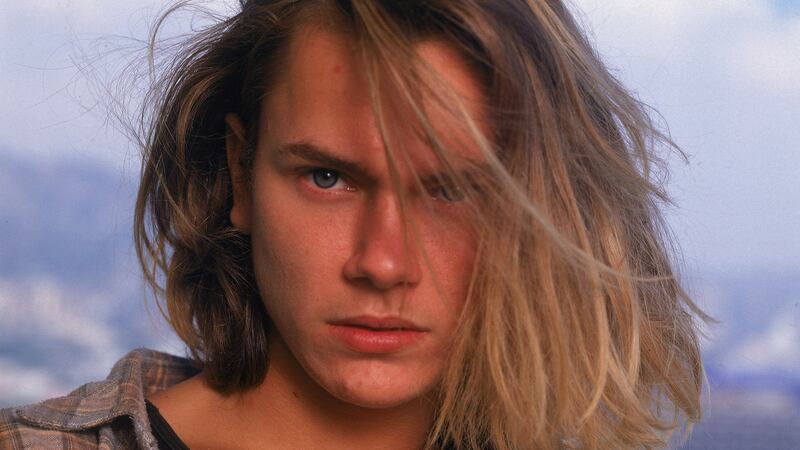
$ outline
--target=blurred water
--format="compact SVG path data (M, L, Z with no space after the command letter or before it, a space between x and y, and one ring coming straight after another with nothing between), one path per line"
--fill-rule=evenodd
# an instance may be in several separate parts
M788 414L774 415L759 415L749 410L746 405L742 405L742 409L713 413L699 424L695 428L686 445L680 448L687 450L753 450L758 449L781 450L795 450L800 449L800 415L797 411Z

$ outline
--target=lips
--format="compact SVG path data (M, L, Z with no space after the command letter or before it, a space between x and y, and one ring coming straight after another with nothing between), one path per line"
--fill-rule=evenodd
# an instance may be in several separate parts
M384 317L382 318L371 316L362 315L338 320L331 322L332 325L358 327L376 331L418 331L423 332L429 330L416 325L412 322L398 317Z
M398 352L412 348L427 334L429 330L419 326L410 321L395 317L379 318L371 316L358 316L335 321L329 323L329 329L333 337L351 351L361 354L385 354Z

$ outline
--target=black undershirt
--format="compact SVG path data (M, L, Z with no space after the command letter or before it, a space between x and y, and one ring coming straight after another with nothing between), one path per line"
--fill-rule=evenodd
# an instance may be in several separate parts
M159 450L189 450L188 446L181 440L160 413L156 407L145 398L147 414L151 425L152 432L157 441Z
M146 408L151 427L152 432L157 441L159 450L190 450L188 446L180 439L168 423L159 412L156 406L145 399ZM448 450L455 447L449 445L440 447L444 450Z

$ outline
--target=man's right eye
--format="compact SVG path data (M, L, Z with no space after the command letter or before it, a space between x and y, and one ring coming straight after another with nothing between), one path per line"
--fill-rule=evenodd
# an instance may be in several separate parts
M312 183L314 187L324 190L334 191L339 190L343 190L347 191L354 190L336 170L324 168L315 168L307 170L304 174L304 177L308 182Z
M321 188L325 189L329 189L336 185L339 180L339 174L333 170L325 169L316 169L311 172L314 184Z

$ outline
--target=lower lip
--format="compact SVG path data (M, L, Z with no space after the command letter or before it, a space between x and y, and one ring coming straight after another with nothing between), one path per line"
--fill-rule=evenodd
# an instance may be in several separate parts
M377 330L354 326L340 325L330 325L332 333L353 351L361 353L381 354L397 352L401 350L409 347L421 339L425 333L424 331L411 330Z

